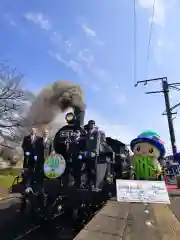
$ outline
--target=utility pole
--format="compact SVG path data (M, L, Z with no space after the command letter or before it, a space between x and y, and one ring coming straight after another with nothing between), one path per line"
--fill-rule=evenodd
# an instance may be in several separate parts
M169 98L169 85L168 87L167 77L165 82L163 79L162 84L163 90L165 102L166 107L166 111L168 123L170 136L172 148L173 156L177 151L176 142L175 138L175 134L174 130L173 121L172 117L173 113L171 110Z
M171 108L169 98L169 89L172 88L170 89L180 90L178 87L179 85L180 87L180 83L174 83L168 84L167 77L164 77L160 78L156 78L142 81L138 81L135 85L136 88L140 83L144 83L144 85L147 85L148 82L161 81L162 86L162 90L154 91L150 92L146 92L146 94L163 93L164 95L164 97L166 109L165 113L163 113L163 115L167 115L168 124L170 137L172 149L173 155L177 152L177 150L175 136L173 124L173 120L172 115L177 114L177 112L172 112L172 110L179 106L180 106L180 103L177 104Z

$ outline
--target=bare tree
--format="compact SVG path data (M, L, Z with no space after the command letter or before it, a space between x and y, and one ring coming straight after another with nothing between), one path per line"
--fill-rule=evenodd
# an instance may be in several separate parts
M21 82L23 78L23 76L17 73L16 69L14 69L9 66L3 62L0 62L0 135L4 137L11 138L17 137L16 136L19 130L17 129L21 127L21 123L25 114L27 107L34 97L32 93L28 91L23 89Z

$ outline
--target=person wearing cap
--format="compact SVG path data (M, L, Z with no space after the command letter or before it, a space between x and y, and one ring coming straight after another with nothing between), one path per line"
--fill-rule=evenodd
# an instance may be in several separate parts
M87 179L87 183L88 187L95 187L96 181L96 174L95 169L96 169L95 165L96 153L96 142L98 135L99 131L97 126L95 125L95 121L93 120L89 120L87 125L84 126L84 128L86 132L86 146L87 154L85 158L86 158L86 163Z
M138 136L138 137L132 140L130 144L132 152L134 153L134 155L132 159L133 166L136 177L141 180L161 180L161 167L159 161L160 159L164 157L165 153L165 149L163 141L161 140L159 135L155 132L151 131L146 131L142 133Z
M88 134L92 134L93 132L98 130L97 126L95 125L95 121L93 120L89 120L87 125L85 127Z

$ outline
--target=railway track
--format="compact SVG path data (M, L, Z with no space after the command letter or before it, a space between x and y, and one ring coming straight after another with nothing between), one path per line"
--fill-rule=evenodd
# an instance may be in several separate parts
M86 213L81 220L76 221L72 219L69 215L62 212L58 215L54 216L53 220L45 220L37 221L37 219L24 216L18 212L19 206L16 207L16 213L13 218L10 219L0 226L1 238L4 240L32 240L36 239L40 240L53 239L63 239L61 240L73 239L79 232L93 217L99 210L103 207L104 203L100 203L99 205L87 207L89 208L87 210L85 207L84 212Z
M21 199L21 196L12 194L0 194L0 204L3 200L4 201L12 199Z

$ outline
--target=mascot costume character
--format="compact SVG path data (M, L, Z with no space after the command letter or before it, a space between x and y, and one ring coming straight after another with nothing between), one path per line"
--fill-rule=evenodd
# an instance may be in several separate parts
M162 175L161 166L159 162L160 159L164 157L165 153L165 149L164 144L162 140L160 140L160 136L155 132L151 131L146 131L142 133L135 139L130 142L131 149L134 154L132 158L132 164L134 171L134 175L135 179L144 180L162 180Z

